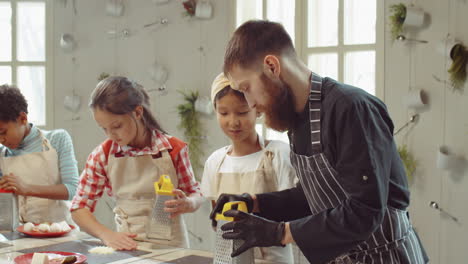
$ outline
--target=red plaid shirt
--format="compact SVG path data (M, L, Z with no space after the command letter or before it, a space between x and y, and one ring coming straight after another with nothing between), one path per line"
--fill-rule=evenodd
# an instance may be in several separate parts
M200 189L199 184L195 180L188 153L188 148L186 144L177 138L164 134L154 129L152 137L152 145L143 149L138 149L127 146L119 146L115 141L107 140L97 147L89 156L85 168L81 174L80 181L76 194L72 202L71 211L78 209L88 207L92 213L94 211L97 201L103 194L105 188L108 188L108 195L112 197L112 188L107 174L108 156L112 155L133 157L143 155L156 155L163 150L168 150L174 165L178 179L178 188L187 194L200 193Z

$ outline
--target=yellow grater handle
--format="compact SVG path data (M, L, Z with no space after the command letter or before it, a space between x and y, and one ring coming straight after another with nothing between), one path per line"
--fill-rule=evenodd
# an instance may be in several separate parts
M158 181L156 182L154 182L154 186L156 194L161 195L168 195L173 196L172 190L173 192L174 187L172 183L169 175L161 175Z
M228 202L224 204L223 208L222 213L217 213L215 219L216 220L234 221L234 218L232 217L228 217L224 216L224 212L234 209L245 212L248 212L246 203L242 201L234 201L232 202Z

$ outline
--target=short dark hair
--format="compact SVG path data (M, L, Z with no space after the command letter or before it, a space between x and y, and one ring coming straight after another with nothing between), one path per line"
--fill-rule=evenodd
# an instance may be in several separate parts
M224 59L224 65L223 70L226 75L235 65L248 68L260 59L268 54L277 55L287 54L297 56L291 39L289 35L281 24L264 20L250 20L241 25L234 33L227 46Z
M219 91L216 95L213 103L215 108L217 107L217 101L229 94L233 94L240 99L246 101L244 94L242 92L232 89L230 85L228 85Z
M0 121L8 122L9 121L15 121L20 116L21 112L28 113L28 104L25 98L21 92L16 86L4 84L0 86Z

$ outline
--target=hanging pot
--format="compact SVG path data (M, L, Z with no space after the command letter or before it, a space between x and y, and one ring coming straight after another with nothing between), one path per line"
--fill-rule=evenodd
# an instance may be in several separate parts
M64 99L64 105L65 109L74 113L76 113L79 111L81 104L81 97L77 95L66 95Z
M413 109L420 109L427 105L427 97L423 90L421 89L416 89L408 92L406 96L404 97L404 101L407 107Z
M436 50L443 55L448 58L451 58L451 54L454 47L456 45L460 43L459 41L452 37L448 37L443 39L438 43Z
M65 33L61 35L60 42L60 46L62 50L66 52L70 52L74 50L76 43L75 45L75 41L72 35L67 33Z
M108 0L106 4L105 10L107 15L115 17L119 17L123 15L124 10L124 6L121 0Z
M196 5L195 12L195 16L198 18L204 19L208 19L212 17L213 8L212 7L211 3L207 1L199 1Z
M213 106L211 100L207 97L198 97L198 98L195 102L195 111L209 115L211 115L213 112Z
M420 27L424 24L424 20L425 14L423 10L415 7L407 7L406 10L406 14L404 22L404 26Z
M156 84L160 85L164 85L166 82L168 78L168 70L163 66L155 62L148 70L150 77Z

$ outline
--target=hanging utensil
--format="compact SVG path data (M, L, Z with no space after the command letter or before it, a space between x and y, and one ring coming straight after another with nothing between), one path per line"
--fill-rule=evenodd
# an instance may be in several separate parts
M166 18L162 18L158 21L157 21L147 24L143 26L145 28L150 27L156 25L164 25L168 24L169 20Z
M428 43L428 41L424 40L413 39L411 38L407 38L403 35L398 35L396 39L399 41L403 42L407 41L421 43Z
M440 207L439 206L437 202L433 201L431 201L429 205L430 207L439 211L443 214L447 216L455 222L459 223L458 222L458 219L450 214Z
M411 116L409 121L406 123L401 127L394 133L394 136L401 132L404 128L406 128L409 124L414 123L418 120L419 116L419 114L415 114Z

